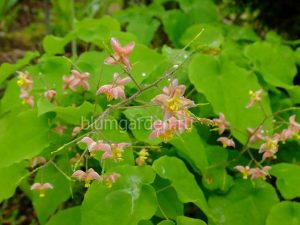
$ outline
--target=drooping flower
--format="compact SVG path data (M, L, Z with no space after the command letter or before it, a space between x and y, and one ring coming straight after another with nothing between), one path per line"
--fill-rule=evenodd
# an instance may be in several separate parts
M40 156L35 156L37 157L33 157L30 161L30 167L33 168L39 165L42 165L46 163L46 159L44 157Z
M113 174L107 175L103 177L104 183L108 188L111 188L114 183L120 178L120 174L116 173L111 173Z
M33 85L33 81L31 77L28 72L18 72L18 76L17 83L20 88L29 92L30 91L32 90Z
M71 72L71 76L63 76L63 78L64 84L63 89L70 89L75 92L78 87L82 87L85 90L89 90L90 88L88 81L89 79L90 74L86 72L82 73L76 70L72 70Z
M84 181L85 182L85 186L86 188L90 187L90 182L93 180L101 180L103 179L94 169L90 168L87 172L81 171L83 170L78 170L73 173L72 176L73 177L80 181Z
M110 147L105 150L103 155L102 156L102 160L111 159L116 162L122 161L123 160L123 156L124 148L128 147L132 144L128 143L120 143L116 144L114 143L110 145Z
M243 179L247 179L251 174L250 171L250 167L248 166L243 166L240 165L233 167L240 172L243 176Z
M129 77L125 77L123 80L121 77L118 73L115 73L113 76L113 84L110 84L104 85L97 90L96 95L99 95L100 93L104 93L107 97L108 100L117 99L124 99L126 98L124 88L125 85L131 81L131 78Z
M34 100L33 96L30 96L29 92L27 90L23 89L21 89L20 99L22 99L22 104L32 106L30 107L34 107Z
M103 143L104 142L100 140L96 142L97 141L95 141L89 137L85 137L80 141L77 143L84 143L86 144L91 155L91 156L95 156L96 152L101 151L102 151L106 152L111 151L111 146L109 144Z
M111 38L111 45L114 52L112 56L109 57L104 60L104 63L110 65L114 65L118 63L122 63L128 70L131 70L132 67L129 58L129 56L132 52L135 46L135 42L131 42L123 47L122 47L120 43L115 37Z
M77 126L73 128L72 133L72 137L74 137L78 135L82 129L80 126Z
M270 158L276 159L276 154L278 150L278 140L279 139L275 138L266 137L266 142L261 145L259 150L260 151L258 152L263 154L263 159Z
M250 108L255 104L258 102L261 102L262 101L263 91L262 89L258 89L260 90L253 92L255 91L250 90L249 92L250 100L248 104L247 103L246 108Z
M44 92L44 96L47 100L51 101L55 98L56 94L57 94L55 90L50 89Z
M263 134L263 130L261 125L258 129L256 129L248 128L247 130L250 136L249 141L249 143L254 143L258 140L264 140L265 138Z
M144 148L138 153L138 157L136 159L136 163L138 166L142 166L142 165L146 164L146 160L148 159L149 155L148 151Z
M191 107L194 107L195 105L193 101L184 97L185 87L184 85L178 85L178 81L179 80L175 79L170 83L169 87L164 87L163 89L163 93L158 95L151 100L153 102L160 105L161 106L163 110L164 118L169 118L173 116L176 116L179 111L181 112L186 111Z
M225 119L225 117L223 113L220 113L219 116L219 118L217 118L213 119L213 121L216 127L218 127L219 134L223 134L226 129L229 129L229 124Z
M233 139L230 139L226 137L221 137L216 140L222 143L224 148L231 147L233 147L234 149L235 145L235 141L234 143Z
M300 131L300 124L295 121L295 117L297 116L293 115L291 116L290 116L289 120L289 124L288 129L292 131L294 133L296 133Z
M53 189L53 188L52 184L48 183L34 183L31 187L31 188L29 189L34 190L39 192L39 197L45 197L45 191L47 191L49 189Z
M261 179L266 180L266 176L270 175L269 174L269 170L272 168L269 166L265 166L262 168L261 169L256 167L257 168L252 168L250 169L251 179L253 180L257 179Z

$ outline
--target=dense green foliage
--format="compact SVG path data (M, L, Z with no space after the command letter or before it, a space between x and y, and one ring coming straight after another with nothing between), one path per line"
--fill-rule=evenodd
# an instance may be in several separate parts
M31 201L39 224L106 225L206 225L275 225L279 224L300 225L300 172L299 131L293 133L293 137L278 141L279 149L276 157L263 160L259 150L265 140L251 143L247 128L257 129L262 126L266 136L272 137L275 133L280 134L289 124L288 119L293 114L299 122L300 86L296 83L299 79L300 49L291 48L277 33L269 31L263 39L249 27L225 23L215 3L210 0L156 0L148 5L133 5L101 17L86 17L83 13L76 21L70 14L71 1L55 1L53 9L56 13L61 12L66 17L55 23L61 36L48 35L43 38L41 52L29 52L14 64L4 63L0 66L0 83L5 89L0 103L0 201L8 202L11 197L24 193ZM150 102L174 78L187 87L185 96L196 103L195 107L190 108L191 114L195 120L190 130L163 140L158 138L148 139L153 129L146 129L150 119L162 119L162 110ZM94 157L89 154L85 144L78 142L87 136L109 143L129 142L132 146L125 149L121 160L103 160L103 153L98 151ZM103 63L105 59L114 52L110 45L111 37L117 38L124 45L134 40L135 46L131 56L132 68L131 72L118 65L112 66ZM134 80L126 85L125 91L128 101L121 99L110 101L103 95L95 95L99 87L111 83L116 72L125 77L129 74ZM81 87L75 91L63 88L63 76L71 74L71 69L89 73L89 90ZM223 133L235 142L234 149L223 148L217 140L220 136L213 121L222 112L231 127ZM20 78L17 71L27 71L33 81L33 88L29 90L34 100L33 107L20 99ZM272 167L263 179L244 179L234 168L238 165L262 168L267 165ZM93 168L105 179L93 181L88 189L72 175L75 170ZM53 187L46 191L43 198L34 190L30 190L32 183L50 183ZM255 91L264 89L263 98L250 108L246 107L251 98L248 91ZM136 160L141 155L141 148L147 149L146 165L137 165ZM94 128L104 117L118 126ZM111 186L105 178L115 172L120 176ZM45 98L44 92L51 89L57 91L54 98ZM68 31L66 24L70 19L74 27ZM36 165L37 155L46 160ZM69 51L72 45L81 47ZM72 134L76 126L82 129ZM140 93L136 98L130 99L136 93Z

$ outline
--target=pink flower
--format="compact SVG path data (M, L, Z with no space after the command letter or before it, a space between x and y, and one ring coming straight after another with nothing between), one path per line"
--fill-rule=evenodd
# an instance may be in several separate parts
M72 85L72 81L73 83L74 77L72 76L67 77L69 76L63 76L63 83L64 81L63 88L65 90L70 89L74 91L77 89L73 86Z
M217 125L219 132L219 134L223 134L225 130L229 128L229 124L225 119L225 117L223 113L220 113L219 116L219 118L215 119L213 119L213 121L215 124L216 127Z
M105 176L104 175L104 179L103 177L105 185L109 188L111 188L114 183L119 179L120 175L116 173L112 173L112 174Z
M278 150L278 139L274 138L266 137L266 142L261 145L259 151L259 153L263 153L263 159L270 158L276 158L276 154Z
M243 178L243 179L247 179L249 175L250 176L251 175L250 171L250 167L248 166L244 166L246 167L239 165L237 166L235 166L234 169L238 170L241 174L242 172Z
M42 197L46 196L45 195L45 191L49 189L53 189L53 188L52 184L48 183L34 183L31 187L30 189L33 190L35 190L39 192L39 196Z
M262 100L263 91L262 89L258 89L260 90L253 92L255 91L250 90L249 92L250 100L246 107L247 108L248 108L252 107L255 103L263 101Z
M106 144L101 141L97 141L97 142L92 139L88 137L84 137L79 143L84 143L86 144L91 155L91 156L95 156L96 152L101 151L107 152L112 150L109 144Z
M192 121L191 119L182 117L181 120L173 116L168 119L169 120L161 121L163 120L158 120L153 123L153 129L154 129L151 133L149 137L150 139L155 138L159 138L166 142L172 137L176 134L180 134L187 130L189 131L191 128Z
M85 186L86 188L90 187L90 182L93 180L102 180L102 178L98 173L93 170L95 169L90 168L87 172L81 171L83 170L78 170L73 173L72 176L73 178L74 176L77 180L81 181L85 181Z
M52 101L56 95L57 94L55 90L52 90L51 89L47 90L45 93L44 91L44 96L47 100Z
M72 137L73 137L77 136L80 132L81 131L81 127L80 126L76 126L75 128L74 126L72 133Z
M33 96L30 96L29 92L27 90L23 89L21 89L20 99L22 99L22 104L28 105L32 107L34 107L34 100Z
M266 138L263 136L263 132L262 127L261 125L259 128L255 130L256 129L248 128L247 130L250 136L249 143L254 143L258 140L263 140Z
M123 156L124 148L128 147L132 144L128 143L119 143L117 144L111 144L105 151L104 149L104 154L103 154L101 159L104 160L111 158L113 161L118 162L123 160Z
M130 42L130 43L123 47L121 45L119 41L115 38L111 38L111 45L114 52L112 56L113 57L109 57L104 60L104 63L110 65L114 65L120 62L121 63L129 70L131 70L131 66L132 68L129 58L129 56L132 52L135 46L135 44L134 42Z
M300 124L295 121L295 119L296 115L291 115L293 116L290 116L289 120L289 124L288 129L294 132L295 133L297 133L300 129Z
M151 100L153 102L158 104L162 106L164 117L168 118L172 116L176 116L177 112L181 111L187 111L188 108L196 106L195 105L193 101L188 99L183 96L185 91L185 86L183 85L178 85L178 80L176 79L172 81L171 82L169 87L164 87L163 89L163 93L158 95Z
M71 72L71 76L67 77L68 76L63 76L64 85L63 87L66 91L66 89L70 89L74 91L79 87L81 87L85 90L89 90L90 88L88 81L89 79L90 74L86 72L82 73L76 70L72 70Z
M234 143L233 139L230 139L226 137L221 137L216 140L222 143L224 148L229 147L233 147L233 148L235 147L235 143Z
M113 84L104 85L97 90L96 95L99 95L100 93L104 93L107 97L108 100L116 99L121 98L119 99L124 99L126 98L124 88L125 85L131 81L131 78L129 77L122 79L118 73L116 73L115 72L113 80L114 78Z
M258 168L252 168L250 169L251 179L253 180L261 178L261 179L265 180L269 173L268 173L271 168L270 166L264 166L262 169Z
M32 90L33 86L33 81L31 77L28 72L18 72L18 76L17 83L20 88L29 92L30 91Z

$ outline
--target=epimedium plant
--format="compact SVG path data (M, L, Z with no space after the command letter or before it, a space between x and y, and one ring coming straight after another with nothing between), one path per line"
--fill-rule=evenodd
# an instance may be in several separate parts
M249 224L280 224L284 221L299 221L298 185L299 165L298 143L300 126L297 122L298 86L292 84L297 71L295 52L273 33L268 34L266 40L261 40L252 30L218 23L218 14L212 2L204 1L204 8L195 1L191 3L194 7L182 0L179 3L181 9L166 10L163 18L157 15L156 8L164 12L163 1L156 1L148 7L133 7L113 15L123 23L129 23L127 29L137 35L120 31L120 24L116 19L106 16L100 19L86 19L77 23L75 29L64 37L46 36L43 42L45 54L39 57L37 53L29 53L14 65L4 63L0 69L0 80L6 82L6 89L1 102L0 170L1 184L0 200L4 200L12 196L17 186L30 198L40 223L45 224L96 224L226 224L230 225ZM175 49L165 46L158 52L140 43L149 44L159 22L159 18L173 46L183 49ZM84 52L78 57L67 58L64 54L64 46L75 39L96 45L99 49ZM149 24L147 38L139 31L147 28L138 26L135 17L131 17L132 11L138 11ZM191 213L193 207L199 210L196 216ZM197 16L195 9L202 11L204 16ZM185 24L180 22L182 18L188 19ZM170 18L175 18L171 24Z

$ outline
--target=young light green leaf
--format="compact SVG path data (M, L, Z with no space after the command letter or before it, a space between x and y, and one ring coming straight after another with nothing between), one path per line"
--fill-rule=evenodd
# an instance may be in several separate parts
M155 161L153 164L153 168L160 177L170 180L171 184L176 191L180 200L185 203L192 202L196 205L205 213L209 216L210 214L206 199L201 189L198 185L196 181L194 176L190 173L184 164L180 159L173 157L163 156Z
M274 165L270 171L270 174L276 177L276 185L282 195L285 199L294 199L292 198L300 197L300 188L299 190L300 182L299 178L300 176L300 166L293 164L284 163L280 163L275 165Z
M238 180L227 195L212 195L209 200L209 204L212 210L212 216L211 221L213 224L234 225L264 225L267 216L272 206L276 204L279 200L277 195L274 189L271 185L267 183L262 181L254 185L248 180Z
M266 225L280 225L284 224L293 225L300 225L300 204L299 202L295 202L283 201L274 206L271 210L268 216L266 221Z

